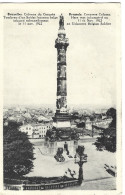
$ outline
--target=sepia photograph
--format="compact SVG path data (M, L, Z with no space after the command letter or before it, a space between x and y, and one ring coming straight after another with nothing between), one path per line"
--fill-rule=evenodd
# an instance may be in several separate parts
M121 192L121 65L120 58L121 53L120 32L121 34L120 17L120 3L27 3L9 4L8 3L0 5L2 20L2 36L3 42L2 46L3 66L3 106L2 110L3 122L2 138L3 152L2 184L3 192L20 191L54 191L58 191L70 193L71 189L75 193L84 193L96 191L107 194L110 192L117 194Z

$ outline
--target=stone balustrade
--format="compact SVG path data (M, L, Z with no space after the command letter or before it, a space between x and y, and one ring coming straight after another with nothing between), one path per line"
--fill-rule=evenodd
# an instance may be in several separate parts
M63 181L55 183L41 184L23 184L19 185L5 184L4 186L4 190L49 190L60 189L73 186L79 185L79 183L78 179L75 179L71 181Z

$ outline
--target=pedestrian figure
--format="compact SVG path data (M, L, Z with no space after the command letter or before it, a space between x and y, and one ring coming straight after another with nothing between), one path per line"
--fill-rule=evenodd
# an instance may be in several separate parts
M67 152L68 149L68 145L67 142L65 142L64 147L64 148Z
M67 155L69 155L69 150L67 150Z

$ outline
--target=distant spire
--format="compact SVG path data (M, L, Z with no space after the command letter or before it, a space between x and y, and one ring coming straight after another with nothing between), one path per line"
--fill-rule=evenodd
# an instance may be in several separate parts
M59 30L64 30L64 17L61 13L59 23Z

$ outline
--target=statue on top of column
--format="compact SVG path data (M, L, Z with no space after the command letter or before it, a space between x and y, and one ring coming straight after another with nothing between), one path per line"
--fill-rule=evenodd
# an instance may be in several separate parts
M61 13L59 23L59 29L64 29L64 17Z

